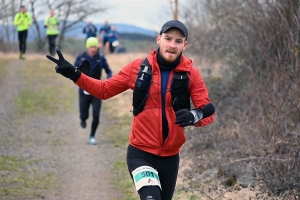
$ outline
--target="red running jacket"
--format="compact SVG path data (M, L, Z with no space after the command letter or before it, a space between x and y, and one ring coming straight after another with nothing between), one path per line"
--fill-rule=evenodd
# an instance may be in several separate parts
M149 62L152 67L152 82L147 100L143 111L133 118L131 132L129 138L130 139L129 143L133 146L149 153L162 156L171 156L179 153L181 147L186 140L184 133L184 129L175 123L176 116L171 106L165 108L170 133L163 144L162 123L161 100L161 79L160 70L157 61L157 51L152 51L147 57ZM129 89L133 90L141 64L143 59L136 59L127 65L116 75L109 79L104 81L91 78L82 73L79 79L75 83L84 90L94 96L104 100L114 96ZM189 88L192 101L195 107L198 108L202 107L210 102L207 89L198 69L193 66L193 62L182 55L182 59L180 63L171 73L169 77L173 77L174 72L189 72L190 80L190 84ZM213 115L199 121L195 126L204 126L212 123L214 119L214 115ZM172 105L172 101L170 92L167 92L166 97L166 105ZM170 88L171 80L173 78L169 78L167 88Z

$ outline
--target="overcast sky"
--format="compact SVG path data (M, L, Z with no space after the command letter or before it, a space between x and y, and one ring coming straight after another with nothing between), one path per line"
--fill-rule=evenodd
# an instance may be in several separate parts
M107 12L95 17L91 17L88 19L98 23L103 23L107 19L111 23L124 23L131 24L145 28L154 30L159 31L159 30L164 22L172 18L170 0L101 0L107 6L111 8ZM184 5L188 0L179 0L179 6Z

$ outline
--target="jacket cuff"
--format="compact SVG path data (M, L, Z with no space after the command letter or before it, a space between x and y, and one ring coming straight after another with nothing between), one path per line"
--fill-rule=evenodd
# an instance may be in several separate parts
M203 111L200 109L194 109L190 111L193 115L194 117L194 121L193 125L197 124L203 117Z
M72 77L70 78L74 83L80 78L81 74L80 70L76 70Z

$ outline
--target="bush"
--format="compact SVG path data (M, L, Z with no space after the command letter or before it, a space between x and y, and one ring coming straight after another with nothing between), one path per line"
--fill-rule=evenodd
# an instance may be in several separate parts
M250 0L225 0L203 1L191 1L185 16L191 34L190 39L193 43L188 50L191 54L199 55L203 58L224 63L231 71L230 75L224 76L218 80L210 78L206 80L211 98L216 107L216 120L214 124L206 128L194 130L191 137L193 145L189 150L201 155L210 154L209 167L218 167L222 172L222 178L228 178L233 177L237 180L250 171L247 165L251 164L256 182L263 181L274 195L283 195L288 191L300 191L300 164L299 160L300 142L300 80L299 55L300 17L299 13L300 3L294 0L281 1L273 0L254 1Z

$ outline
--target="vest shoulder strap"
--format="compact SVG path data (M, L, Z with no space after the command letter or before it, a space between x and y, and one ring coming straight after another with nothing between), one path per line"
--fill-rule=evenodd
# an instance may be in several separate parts
M145 105L151 85L152 79L152 68L147 58L145 58L141 63L137 78L135 84L133 94L133 115L135 116L144 110ZM172 107L175 112L181 109L190 109L190 99L189 84L190 80L189 76L189 72L175 72L172 78L171 85L171 89Z
M145 58L141 63L137 78L135 84L133 94L133 115L135 116L139 114L144 108L148 95L149 90L151 85L152 77L152 68L147 58Z
M189 80L188 72L175 72L173 77L173 81L176 80Z
M171 89L172 107L175 112L176 112L181 109L189 109L189 111L191 107L190 103L190 99L189 84L190 86L189 72L175 72L171 83Z

